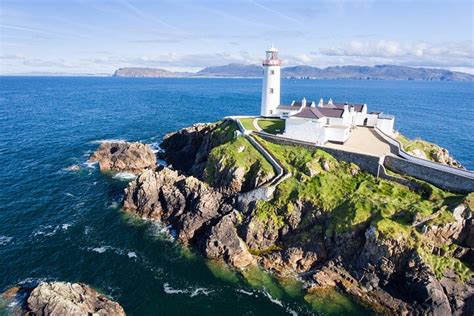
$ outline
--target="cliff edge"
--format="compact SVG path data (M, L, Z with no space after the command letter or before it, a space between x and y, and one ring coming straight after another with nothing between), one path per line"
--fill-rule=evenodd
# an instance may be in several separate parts
M215 123L197 125L166 135L161 146L165 150L162 156L171 166L145 171L125 189L124 209L143 218L160 221L172 227L181 242L198 248L209 258L222 260L239 269L258 265L279 275L300 278L306 283L308 293L320 293L335 288L348 294L375 311L386 314L438 314L471 315L474 310L474 251L474 232L472 214L474 207L474 194L460 195L446 192L421 181L415 191L396 183L376 178L364 172L355 164L339 161L322 150L280 145L259 138L259 142L293 175L278 185L270 198L264 200L254 193L276 175L271 166L245 138L237 135L235 123L228 121Z

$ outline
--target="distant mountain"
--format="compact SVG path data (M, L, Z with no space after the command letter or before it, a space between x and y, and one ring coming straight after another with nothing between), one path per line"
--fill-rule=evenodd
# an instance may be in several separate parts
M302 65L282 68L282 78L307 79L353 79L376 80L417 80L440 81L474 81L474 75L442 69L422 68L388 65L364 66L338 66L328 67L323 69L315 67ZM263 72L261 66L255 65L246 65L234 63L222 66L207 67L196 73L173 72L162 69L152 68L121 68L116 71L114 76L119 77L261 77Z
M164 69L154 68L127 67L123 68L118 68L113 75L115 77L159 77L161 78L186 77L192 74L189 73L179 72L172 72Z
M403 66L387 65L377 65L372 67L366 66L340 66L328 67L323 69L307 66L303 66L287 67L282 69L282 77L291 78L326 79L361 79L384 80L419 80L442 81L474 81L474 75L442 69L422 68L416 68Z
M261 77L263 73L262 67L257 65L246 65L233 63L226 65L222 66L208 67L203 69L197 73L197 75L204 76L209 76L230 77Z

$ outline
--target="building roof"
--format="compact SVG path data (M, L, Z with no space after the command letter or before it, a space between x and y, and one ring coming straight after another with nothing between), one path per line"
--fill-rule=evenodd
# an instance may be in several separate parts
M325 117L339 118L342 117L343 111L343 109L326 108L320 107L305 107L298 113L293 116L294 117L306 118L315 119L319 119Z
M344 111L344 107L347 106L350 108L353 107L356 112L361 112L364 106L364 104L337 103L326 103L321 107L316 105L320 102L310 101L306 101L306 107L301 109L302 105L302 101L293 101L291 105L280 105L276 108L279 110L288 111L301 111L293 116L295 117L304 118L320 119L324 117L337 118L341 118ZM313 102L316 106L310 106Z

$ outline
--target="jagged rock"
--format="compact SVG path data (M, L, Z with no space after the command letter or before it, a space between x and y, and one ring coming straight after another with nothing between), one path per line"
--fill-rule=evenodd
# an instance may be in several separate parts
M278 224L274 222L271 218L265 220L261 219L254 215L250 215L245 223L241 227L242 236L247 245L253 250L262 251L266 250L274 246L276 241L279 236L279 228Z
M21 300L19 305L22 310L18 313L28 315L48 315L52 316L73 315L82 315L86 316L93 315L115 315L120 316L126 314L120 305L86 285L81 283L51 282L42 282L33 288L29 288L15 287L5 292L3 296L8 300L19 298Z
M463 168L463 166L450 155L447 149L443 148L438 148L440 149L435 150L430 153L431 158L436 162L454 167L459 168Z
M428 266L422 262L419 258L415 258L408 264L408 268L405 273L406 291L405 295L415 301L422 306L424 314L435 315L448 315L452 314L449 300L441 284L431 272Z
M276 272L280 275L285 276L295 273L303 273L308 271L314 266L318 259L318 255L314 252L310 251L305 251L300 247L291 247L286 250L268 253L263 255L261 259L261 264L268 270Z
M386 282L391 279L392 275L403 268L408 258L411 254L411 250L406 241L402 238L397 239L380 236L375 227L371 226L365 231L365 243L357 258L356 265L360 270L370 266L376 267L377 274Z
M187 177L183 175L179 175L177 171L172 170L167 167L157 171L147 170L140 175L136 180L131 182L125 191L123 207L127 212L134 213L145 218L159 220L172 225L177 231L179 239L183 242L187 243L194 238L196 232L200 231L208 222L218 216L219 212L225 213L228 210L222 200L223 196L218 192L211 188L205 183L193 177Z
M325 290L329 288L338 287L378 313L389 315L405 315L413 313L413 308L404 301L394 297L379 287L370 288L362 287L356 279L346 270L342 267L340 263L330 261L313 274L314 283L310 289L310 291L316 291Z
M92 155L89 160L92 162L98 162L101 171L124 171L138 174L147 169L152 169L156 167L156 157L150 147L144 144L136 142L104 142L99 147Z
M238 235L235 226L237 221L235 210L233 212L223 216L217 224L212 227L209 236L206 241L204 250L207 257L215 259L222 259L234 266L238 268L244 268L256 264L256 260L249 252L246 245Z
M164 150L163 157L167 162L171 164L177 169L187 174L196 176L198 178L202 176L209 153L212 148L220 144L222 135L218 135L213 132L219 124L195 124L190 127L184 128L179 131L170 133L165 136L160 146Z

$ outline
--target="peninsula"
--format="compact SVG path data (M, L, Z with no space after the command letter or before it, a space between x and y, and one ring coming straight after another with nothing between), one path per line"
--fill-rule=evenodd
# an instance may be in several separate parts
M411 141L394 130L395 117L379 112L369 111L367 104L339 103L332 100L294 101L285 105L280 102L280 61L277 50L273 47L267 51L263 64L264 71L260 116L232 116L215 123L198 124L164 136L159 156L169 164L155 168L148 158L149 149L123 144L103 145L93 157L107 170L124 170L133 157L140 157L140 170L133 165L132 171L141 172L125 189L122 209L144 219L161 222L171 229L179 241L203 252L209 259L224 261L244 275L250 269L260 267L278 276L302 280L305 285L305 299L310 305L313 300L331 300L335 292L347 295L375 312L391 315L409 314L470 315L474 312L474 228L472 216L474 208L474 172L465 169L443 148L421 140Z
M320 68L302 65L287 67L282 68L282 77L290 79L338 79L373 80L412 80L435 81L474 81L474 75L470 74L443 69L425 68L417 68L404 66L388 65L364 66L335 66L324 68ZM258 65L248 65L233 63L228 65L207 67L197 72L176 72L158 68L123 67L115 71L113 77L131 77L172 78L195 77L245 78L261 78L263 73L262 67Z

